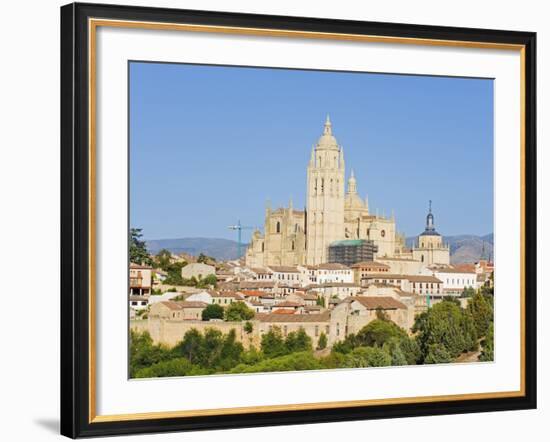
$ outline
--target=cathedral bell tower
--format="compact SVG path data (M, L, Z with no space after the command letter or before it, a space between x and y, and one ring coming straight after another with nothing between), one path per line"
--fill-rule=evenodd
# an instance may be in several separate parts
M338 143L332 132L332 125L328 115L322 133L316 145L312 148L310 161L307 170L307 264L312 265L328 262L328 246L333 242L344 238L344 191L345 169L343 149Z

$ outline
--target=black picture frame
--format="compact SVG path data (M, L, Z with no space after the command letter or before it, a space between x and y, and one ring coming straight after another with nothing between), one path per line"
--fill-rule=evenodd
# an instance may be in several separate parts
M123 434L232 428L449 414L536 408L536 122L536 33L370 22L157 8L74 3L61 7L61 434L72 438ZM209 416L90 422L89 335L90 331L89 288L90 276L89 207L90 191L88 178L90 162L87 146L89 138L88 18L110 19L170 23L179 23L264 29L276 29L325 33L335 33L520 45L524 46L525 115L524 224L524 288L525 292L524 363L525 383L523 396L415 403L329 408L310 410L263 412Z

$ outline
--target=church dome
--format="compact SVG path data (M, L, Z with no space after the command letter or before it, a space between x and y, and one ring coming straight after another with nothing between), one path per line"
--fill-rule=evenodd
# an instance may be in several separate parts
M332 133L332 127L329 116L327 114L327 118L324 127L323 134L319 139L317 145L318 149L335 150L340 150L336 139Z

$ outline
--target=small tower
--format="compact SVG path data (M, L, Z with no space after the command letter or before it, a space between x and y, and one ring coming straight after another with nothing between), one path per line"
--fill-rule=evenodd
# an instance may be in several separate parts
M449 248L443 245L442 240L442 236L436 231L435 227L434 216L432 212L432 202L430 199L429 204L429 210L426 219L426 223L425 230L418 236L417 245L413 250L413 259L420 261L426 265L439 264L450 265L450 253Z

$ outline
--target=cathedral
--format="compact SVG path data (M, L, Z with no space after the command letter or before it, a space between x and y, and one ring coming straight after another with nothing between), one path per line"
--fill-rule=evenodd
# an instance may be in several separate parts
M322 134L312 149L307 171L306 210L295 210L291 200L287 208L279 208L274 210L268 205L265 212L264 234L257 230L253 233L245 258L247 267L261 267L273 265L293 266L300 265L316 265L328 262L328 247L334 242L349 239L360 239L371 240L377 248L377 257L393 257L400 256L405 247L404 237L398 234L394 217L379 216L370 212L367 198L363 199L358 192L357 182L352 169L346 187L345 178L346 172L343 148L338 143L333 133L331 121L327 115Z

